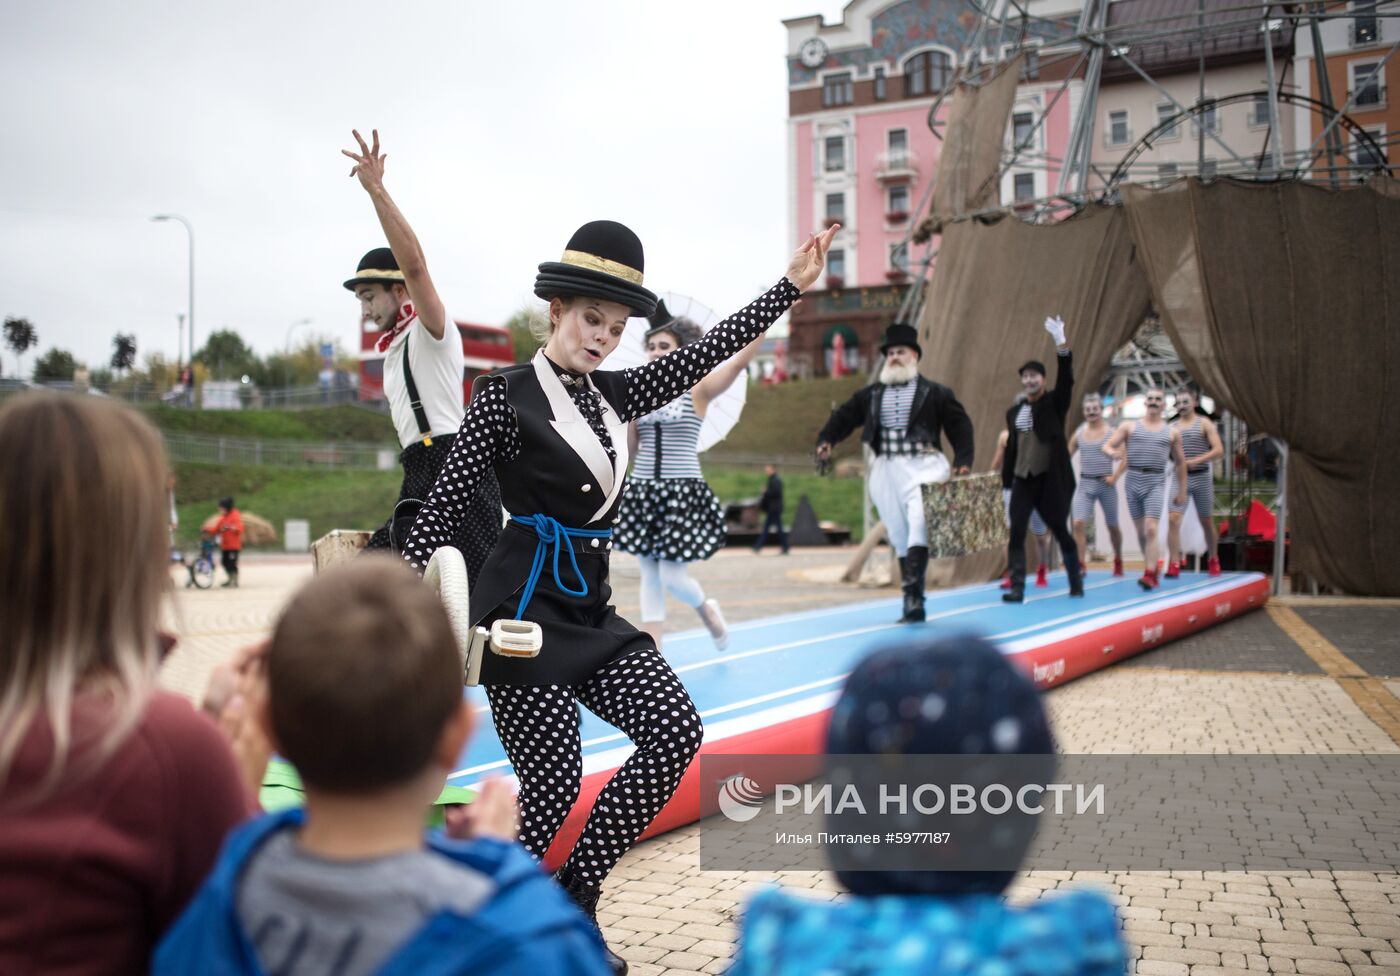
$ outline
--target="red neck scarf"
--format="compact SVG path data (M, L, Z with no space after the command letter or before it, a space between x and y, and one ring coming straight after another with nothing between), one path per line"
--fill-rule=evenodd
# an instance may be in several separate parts
M416 312L411 302L405 302L399 309L393 328L378 339L376 345L377 351L382 353L387 351L394 340L398 335L413 324L417 319Z

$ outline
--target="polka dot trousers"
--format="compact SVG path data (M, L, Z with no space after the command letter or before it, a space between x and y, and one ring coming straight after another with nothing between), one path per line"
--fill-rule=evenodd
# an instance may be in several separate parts
M577 701L626 734L634 743L635 751L604 787L566 864L573 876L597 886L672 796L701 744L702 721L683 685L657 649L647 648L626 655L578 686L491 686L487 689L496 730L520 782L521 842L537 860L543 857L579 795L582 767Z

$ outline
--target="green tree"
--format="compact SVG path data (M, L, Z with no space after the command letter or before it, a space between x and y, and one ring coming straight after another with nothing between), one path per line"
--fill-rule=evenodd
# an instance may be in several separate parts
M71 353L63 349L53 348L38 358L35 363L33 380L38 383L49 382L72 382L74 372L79 368L79 364Z
M5 341L8 347L15 353L16 357L18 370L17 375L22 376L22 354L38 342L37 332L32 324L28 319L20 317L7 317L4 322Z
M117 332L113 339L113 350L110 361L110 367L119 374L127 372L134 366L136 357L136 342L133 334Z
M536 336L534 329L547 329L547 324L543 312L534 306L527 306L521 308L506 321L505 326L511 336L514 357L517 363L528 362L543 344Z
M256 354L235 331L225 328L211 333L202 349L197 352L194 358L205 365L213 379L236 379L246 374L251 375L261 373L261 364Z

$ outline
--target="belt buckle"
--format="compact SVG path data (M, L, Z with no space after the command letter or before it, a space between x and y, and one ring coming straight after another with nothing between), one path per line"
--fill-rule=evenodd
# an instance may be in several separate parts
M489 645L493 653L506 657L531 658L538 656L543 643L542 630L537 622L509 619L498 619L492 623L489 638Z

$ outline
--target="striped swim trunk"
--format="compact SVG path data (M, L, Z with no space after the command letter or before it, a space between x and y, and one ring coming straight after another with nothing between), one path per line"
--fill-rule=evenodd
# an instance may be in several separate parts
M1127 474L1125 489L1129 518L1136 521L1145 517L1154 518L1161 518L1166 484L1165 472L1146 472L1130 468Z
M1187 472L1187 505L1194 501L1198 516L1205 519L1212 517L1214 500L1214 482L1212 470L1208 466L1199 472ZM1172 479L1172 497L1170 508L1171 512L1185 512L1186 504L1179 506L1175 505L1176 488L1175 475Z
M1039 536L1048 534L1048 528L1037 510L1032 509L1029 523L1032 534ZM1008 529L1010 528L1010 511L1011 489L1004 488L1002 492L1005 518L1005 523Z
M1095 501L1102 506L1106 524L1110 527L1116 527L1119 521L1118 514L1118 498L1116 487L1107 483L1103 478L1081 477L1072 500L1071 521L1089 523L1093 518L1093 512Z

